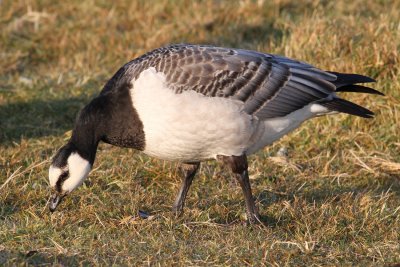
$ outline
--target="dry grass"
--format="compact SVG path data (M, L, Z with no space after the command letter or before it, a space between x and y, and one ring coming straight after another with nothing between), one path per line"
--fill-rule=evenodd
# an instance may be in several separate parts
M286 0L264 1L13 1L2 0L0 7L0 264L69 265L237 265L389 265L400 262L400 138L400 61L400 2L395 0L379 1L292 1ZM122 64L148 50L169 43L177 42L206 43L278 53L308 61L325 69L366 74L378 79L375 88L385 93L386 97L346 95L349 99L371 108L377 115L375 119L368 120L342 115L314 119L287 137L250 158L251 178L260 211L269 226L246 227L241 224L244 206L241 190L214 162L203 165L188 198L186 213L179 220L172 217L169 210L179 184L175 164L156 160L131 150L101 145L95 168L87 182L52 215L45 206L49 195L47 178L48 160L67 138L77 112ZM139 208L155 216L145 221L136 216ZM280 158L275 155L281 146L289 149L289 158Z

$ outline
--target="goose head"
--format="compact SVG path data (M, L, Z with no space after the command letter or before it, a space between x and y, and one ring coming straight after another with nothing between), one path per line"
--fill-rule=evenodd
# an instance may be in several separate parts
M50 201L49 210L53 212L65 196L70 193L80 185L81 185L88 175L92 167L90 161L80 154L77 149L71 142L59 149L59 150L54 157L51 165L49 169L49 182L53 192Z

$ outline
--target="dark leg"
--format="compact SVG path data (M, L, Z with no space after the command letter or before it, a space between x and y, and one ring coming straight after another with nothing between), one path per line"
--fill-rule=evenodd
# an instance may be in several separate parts
M182 180L183 182L180 189L172 208L173 212L178 216L179 216L183 213L183 209L186 197L189 189L196 173L200 165L199 161L196 163L186 164L182 163L180 167L183 175Z
M260 217L253 198L249 179L248 172L248 166L246 154L241 156L218 156L218 159L221 160L230 167L235 177L239 183L242 189L244 195L246 206L247 215L249 223L252 224L260 222Z

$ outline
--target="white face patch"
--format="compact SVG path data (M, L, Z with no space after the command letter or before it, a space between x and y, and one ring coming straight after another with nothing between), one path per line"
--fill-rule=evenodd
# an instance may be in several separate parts
M61 168L51 165L49 169L49 179L50 185L51 187L55 187L56 183L63 171Z
M69 176L64 182L62 186L63 191L71 192L72 191L77 187L82 184L84 180L87 176L91 170L91 166L89 162L81 157L78 153L72 153L68 158L67 163L69 172Z
M84 180L87 176L91 169L91 166L89 162L81 157L78 153L72 153L68 158L67 163L67 167L61 168L51 165L49 171L49 178L50 186L55 187L57 182L60 178L61 174L67 171L69 172L67 179L63 182L62 186L62 190L66 192L70 192L80 185Z

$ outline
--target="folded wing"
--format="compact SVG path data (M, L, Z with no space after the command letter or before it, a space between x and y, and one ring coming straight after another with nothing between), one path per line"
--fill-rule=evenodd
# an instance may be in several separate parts
M365 117L370 117L373 113L366 109L347 101L339 101L334 92L339 91L374 93L380 93L374 89L354 84L375 81L372 79L361 75L330 72L320 70L306 63L280 56L239 49L232 49L209 46L187 45L183 44L165 47L154 50L128 63L120 69L106 85L102 93L118 89L121 85L128 84L147 68L152 67L165 74L168 87L178 93L188 90L192 90L210 97L224 97L244 101L244 111L261 119L265 119L284 116L313 102L320 102L330 109Z

